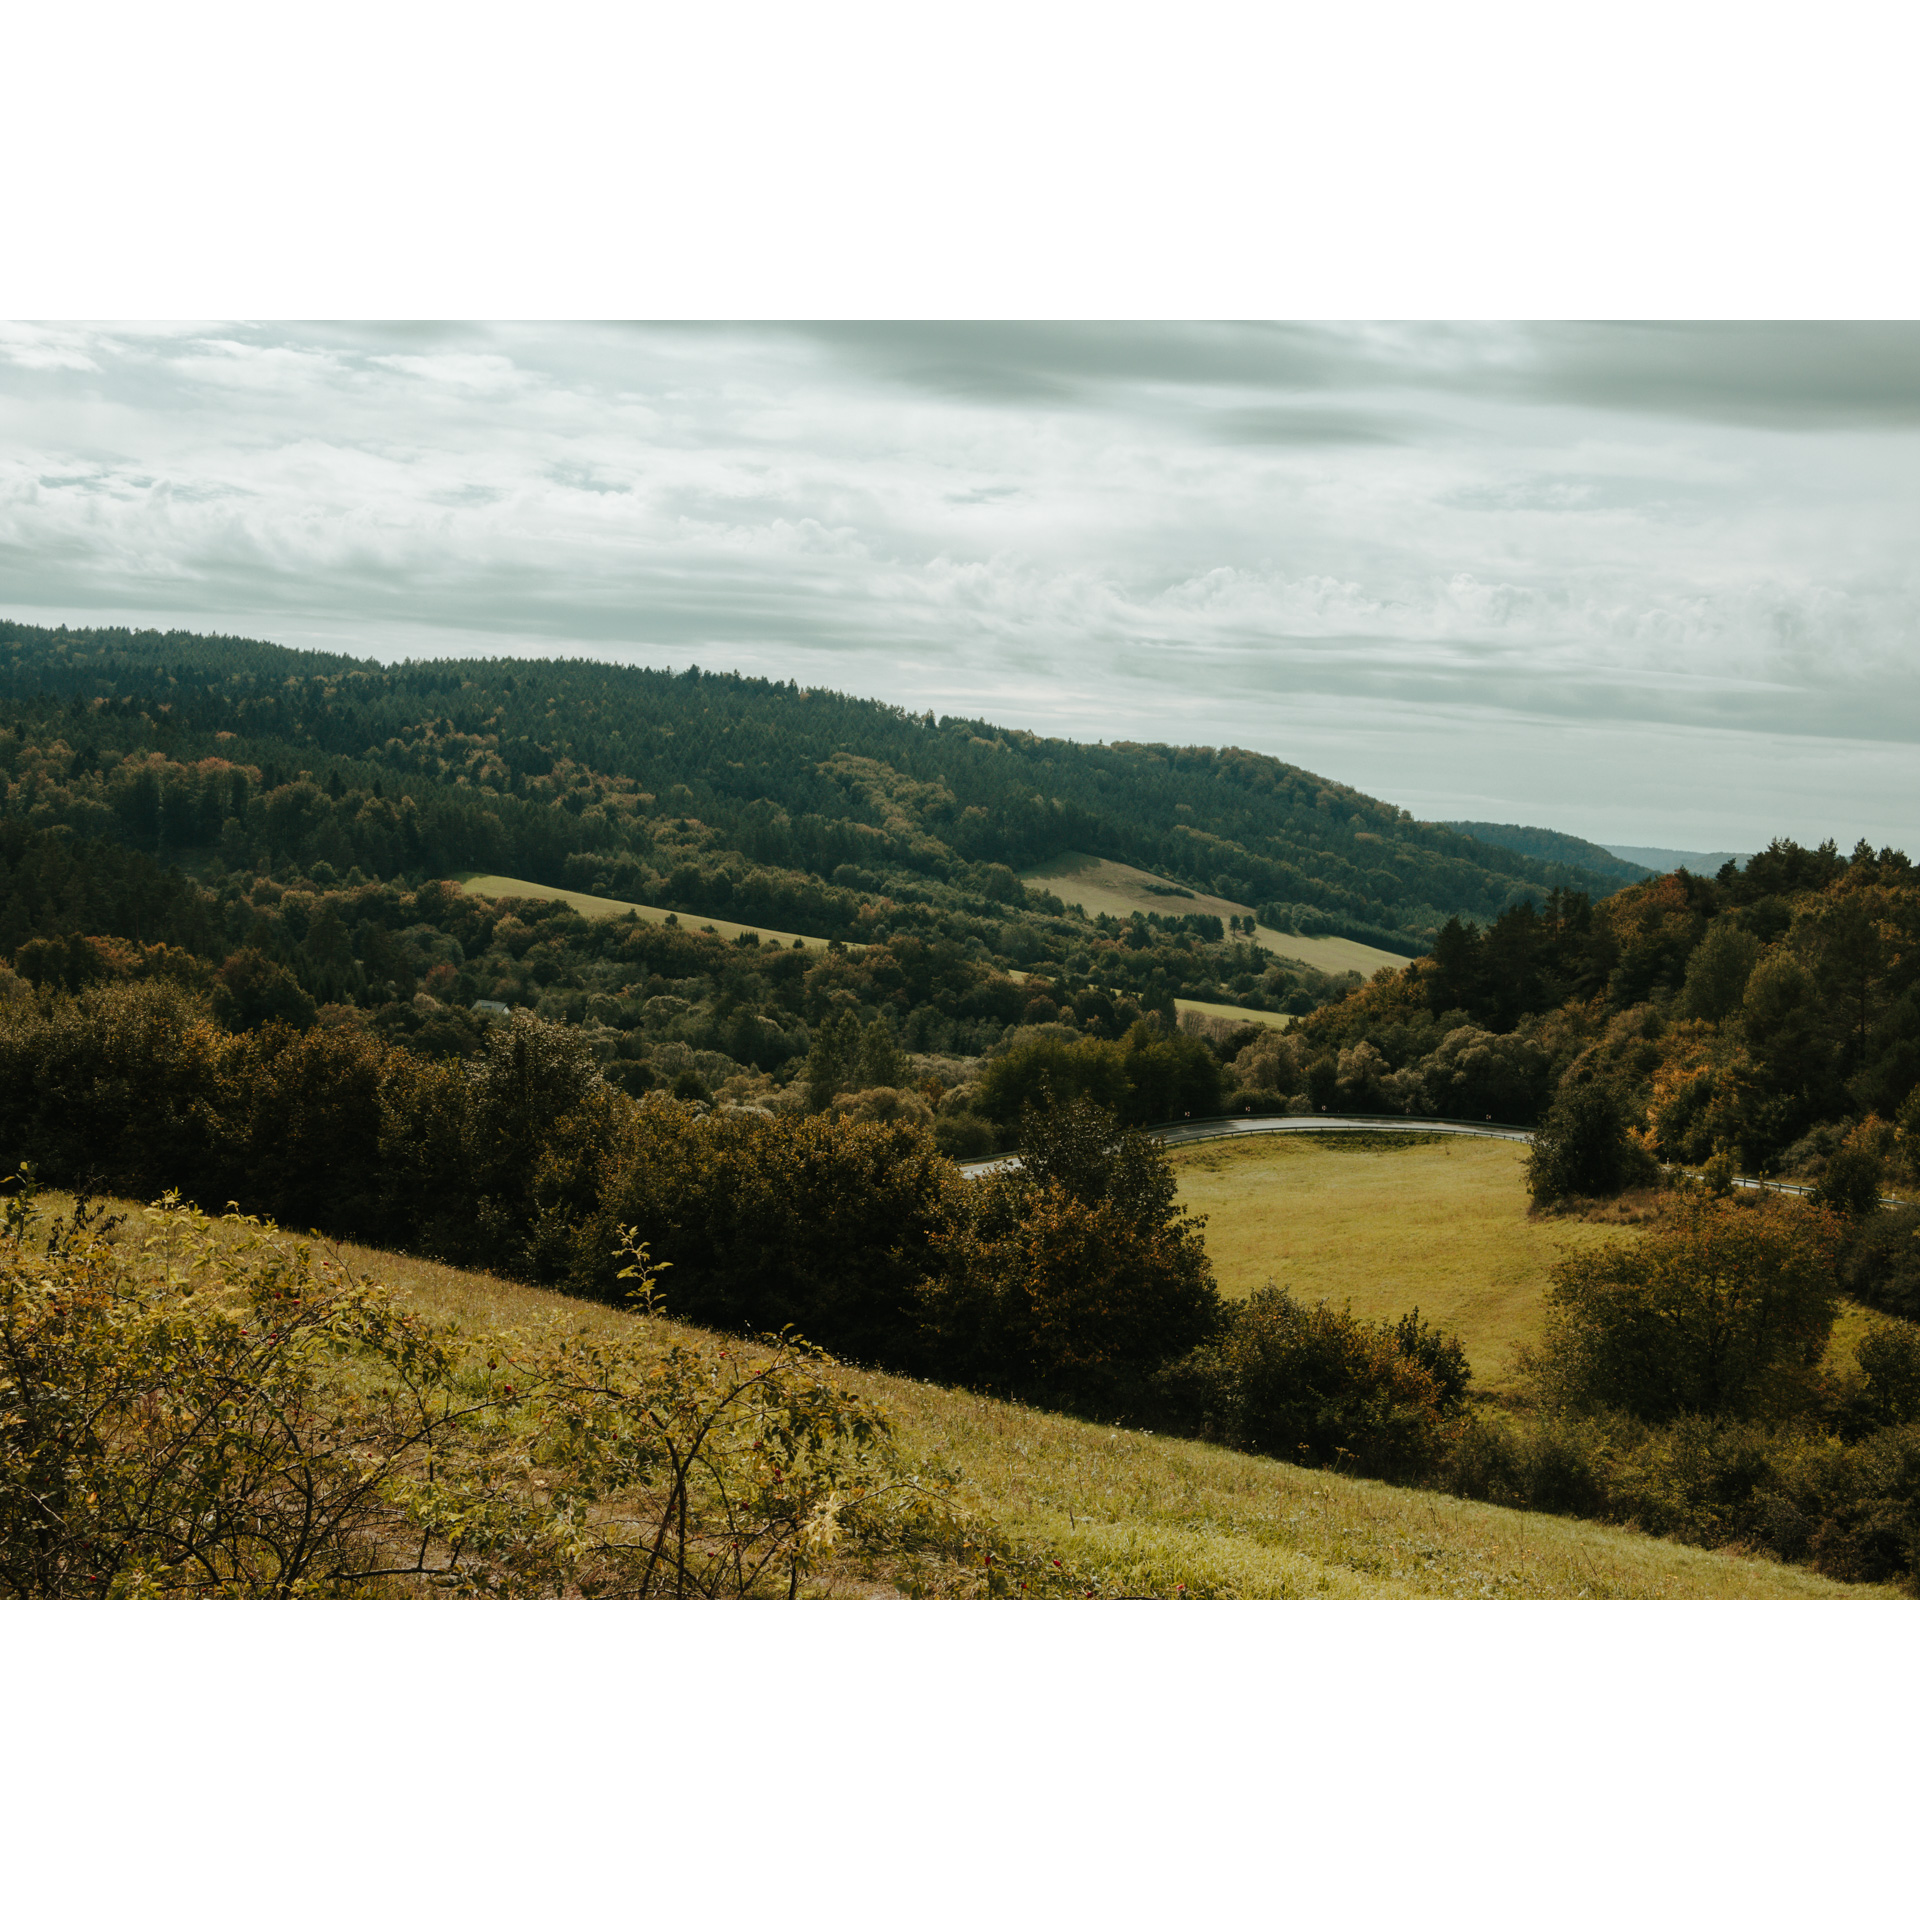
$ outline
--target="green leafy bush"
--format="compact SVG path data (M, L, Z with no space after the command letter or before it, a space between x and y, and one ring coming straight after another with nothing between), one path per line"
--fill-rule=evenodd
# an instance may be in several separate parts
M1574 1409L1615 1408L1654 1422L1689 1413L1740 1417L1787 1413L1809 1405L1816 1392L1815 1370L1837 1311L1836 1255L1839 1233L1830 1216L1799 1203L1727 1204L1699 1194L1677 1197L1661 1221L1627 1244L1591 1248L1571 1255L1552 1270L1546 1300L1547 1331L1535 1368L1550 1401Z
M1873 1153L1862 1145L1849 1140L1834 1153L1813 1190L1814 1201L1836 1214L1849 1219L1869 1219L1880 1210L1880 1163Z
M900 1368L923 1359L916 1328L916 1290L939 1265L933 1242L946 1230L962 1179L925 1128L908 1122L856 1122L833 1115L705 1115L678 1103L654 1100L605 1113L549 1142L540 1156L529 1206L543 1241L542 1272L583 1292L617 1300L620 1237L630 1228L672 1265L666 1295L674 1313L717 1326L772 1330L789 1325L842 1354Z
M1170 1409L1232 1445L1314 1466L1348 1467L1383 1478L1412 1479L1437 1464L1444 1447L1443 1387L1434 1374L1405 1352L1395 1332L1355 1318L1349 1308L1299 1302L1285 1289L1266 1288L1222 1308L1224 1328L1210 1343L1164 1373L1160 1384Z
M1400 1352L1431 1375L1439 1389L1439 1405L1443 1411L1451 1410L1463 1402L1473 1372L1459 1337L1424 1320L1417 1307L1392 1324L1392 1336Z
M211 1020L205 1003L171 982L153 980L99 984L74 997L12 998L0 1005L0 1147L11 1160L30 1157L49 1180L153 1194L206 1173L211 1147L210 1111L227 1038Z
M982 1547L954 1509L952 1481L902 1461L883 1410L830 1378L817 1352L789 1339L722 1349L657 1335L643 1320L615 1338L542 1334L461 1344L347 1274L310 1242L288 1242L256 1220L214 1221L168 1200L125 1242L85 1211L49 1229L26 1194L13 1195L0 1236L0 1593L32 1598L189 1597L288 1598L416 1589L506 1596L703 1597L796 1594L807 1575L834 1558L979 1559ZM626 1242L624 1276L650 1295L647 1252Z
M1164 1146L1144 1134L1126 1131L1095 1101L1043 1101L1024 1116L1022 1163L972 1182L956 1192L946 1228L936 1242L938 1264L918 1292L919 1337L930 1368L969 1384L1106 1414L1131 1414L1146 1406L1151 1376L1214 1331L1220 1307L1199 1227L1175 1200L1175 1179Z
M1143 1017L1118 1042L1089 1037L1070 1042L1049 1035L1016 1047L989 1064L972 1096L975 1111L1011 1131L1026 1109L1051 1097L1063 1103L1086 1098L1110 1110L1128 1125L1143 1126L1219 1111L1225 1094L1220 1060L1203 1041Z
M1864 1304L1910 1320L1920 1320L1920 1210L1905 1207L1881 1210L1861 1222L1848 1241L1841 1263L1841 1279L1848 1294Z
M1461 1425L1436 1473L1436 1485L1457 1497L1584 1518L1600 1517L1607 1512L1609 1493L1607 1465L1615 1444L1614 1430L1605 1423L1575 1418L1536 1417L1517 1420L1482 1418Z
M1561 1088L1537 1133L1526 1164L1526 1180L1535 1206L1545 1207L1573 1197L1608 1198L1634 1186L1652 1184L1660 1177L1656 1162L1631 1136L1627 1109L1617 1093L1605 1083L1589 1080Z

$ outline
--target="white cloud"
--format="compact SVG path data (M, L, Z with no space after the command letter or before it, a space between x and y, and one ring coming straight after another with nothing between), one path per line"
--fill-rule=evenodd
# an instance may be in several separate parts
M1828 339L1509 328L859 329L253 326L0 328L0 592L12 606L122 611L286 638L377 636L381 651L568 643L775 673L1089 734L1194 735L1264 748L1438 813L1487 813L1574 828L1606 811L1610 837L1682 845L1834 830L1851 805L1920 849L1920 565L1909 555L1920 502L1920 419L1900 338L1874 336L1858 373ZM1715 768L1710 825L1698 767ZM1783 788L1781 739L1801 774Z

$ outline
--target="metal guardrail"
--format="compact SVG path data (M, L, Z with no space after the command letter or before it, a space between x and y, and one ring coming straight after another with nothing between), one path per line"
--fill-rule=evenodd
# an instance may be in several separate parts
M1473 1122L1419 1117L1324 1113L1316 1114L1221 1115L1178 1121L1142 1130L1170 1146L1263 1133L1363 1132L1468 1135L1532 1141L1534 1129L1487 1122ZM1019 1155L1009 1154L960 1163L962 1173L969 1179L1019 1164Z
M1171 1146L1253 1134L1286 1132L1325 1133L1358 1132L1468 1135L1531 1142L1536 1130L1530 1127L1408 1116L1319 1113L1299 1115L1220 1115L1184 1120L1142 1130ZM1020 1164L1017 1153L959 1163L964 1177L972 1178ZM1741 1176L1733 1184L1748 1190L1768 1190L1806 1196L1814 1190L1808 1185ZM1910 1203L1886 1197L1880 1204L1896 1208ZM1702 1177L1697 1169L1683 1169L1692 1179Z

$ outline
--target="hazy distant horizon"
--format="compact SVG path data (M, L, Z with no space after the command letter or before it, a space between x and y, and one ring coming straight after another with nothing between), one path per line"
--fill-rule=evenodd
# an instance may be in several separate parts
M39 623L183 626L381 658L549 652L763 674L1071 737L1206 741L1267 751L1432 818L1504 819L1625 845L1759 848L1776 834L1920 847L1920 564L1911 535L1920 480L1920 326L1831 324L1433 325L286 326L0 327L0 611Z

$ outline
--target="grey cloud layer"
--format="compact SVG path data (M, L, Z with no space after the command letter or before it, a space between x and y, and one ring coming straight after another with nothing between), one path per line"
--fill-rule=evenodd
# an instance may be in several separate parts
M736 665L1085 734L1190 734L1269 749L1434 812L1487 812L1581 829L1607 808L1610 838L1731 845L1774 830L1920 838L1912 775L1920 728L1920 567L1911 554L1920 492L1920 328L1873 326L856 326L59 328L0 329L0 600L10 607L191 622L386 653L576 644L626 657ZM1644 746L1678 725L1717 772L1711 790ZM1450 787L1437 741L1470 759Z

